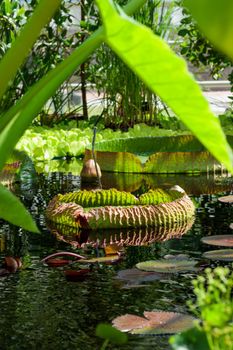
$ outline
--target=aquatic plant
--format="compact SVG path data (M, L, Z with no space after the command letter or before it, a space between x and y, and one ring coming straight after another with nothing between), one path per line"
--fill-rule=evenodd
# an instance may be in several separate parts
M82 191L71 193L67 195L58 195L53 198L49 204L46 211L46 215L48 219L58 223L67 225L95 230L99 228L112 228L135 227L148 227L163 226L167 228L172 228L176 222L181 223L194 215L195 208L191 199L187 196L185 192L175 191L167 192L167 198L172 199L171 201L164 203L165 191L151 191L149 197L143 196L143 204L133 196L129 194L112 189L110 190ZM80 198L84 204L93 206L94 203L105 203L105 206L90 208L84 208L78 203L77 198ZM147 204L146 206L146 200L150 203L153 197L156 204ZM119 199L123 206L119 206ZM72 201L72 198L75 198L76 202ZM113 199L113 205L110 204ZM83 199L86 197L85 202Z
M194 291L196 298L197 299L188 303L190 309L200 320L195 327L188 332L181 333L170 340L173 349L177 350L181 347L190 350L195 348L209 350L223 350L227 349L232 350L233 338L233 326L232 322L233 316L232 289L233 291L233 273L228 267L218 267L213 270L209 268L205 270L205 276L199 276L193 281ZM193 347L195 343L197 347Z

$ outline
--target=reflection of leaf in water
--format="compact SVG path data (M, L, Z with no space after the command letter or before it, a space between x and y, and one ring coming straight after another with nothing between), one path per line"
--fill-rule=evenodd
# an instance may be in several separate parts
M196 269L195 267L197 263L197 261L191 260L178 260L173 258L171 259L151 260L143 262L136 264L136 267L141 270L146 271L151 271L163 273L173 273L189 271L195 271Z
M204 243L211 245L216 245L220 246L233 247L233 235L217 235L213 236L209 236L201 238L201 241Z
M169 228L164 226L143 228L119 229L110 229L92 231L84 230L79 230L76 228L63 224L49 223L49 228L58 239L77 247L88 245L96 245L98 242L98 246L115 245L120 247L120 249L125 246L145 246L157 242L166 241L170 239L179 238L190 230L194 222L194 217L193 217L181 222L173 222Z
M120 330L125 332L129 332L133 334L171 334L179 332L191 328L194 320L194 318L188 315L171 312L158 311L154 311L150 312L144 311L144 317L140 317L135 315L128 314L118 317L113 320L113 326Z
M203 257L208 259L215 260L229 261L233 261L233 249L224 249L220 250L216 250L210 251L203 253Z

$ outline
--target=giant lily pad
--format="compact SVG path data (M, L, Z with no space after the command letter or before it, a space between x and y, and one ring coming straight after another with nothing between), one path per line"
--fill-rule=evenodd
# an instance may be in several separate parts
M155 311L150 312L144 311L144 317L128 314L118 317L113 320L113 326L120 330L124 332L129 332L133 334L152 334L156 335L161 334L173 334L191 328L193 324L194 318L188 315L173 312Z
M225 249L221 250L216 250L210 251L203 253L203 257L208 259L215 260L229 261L233 261L233 249Z
M228 247L233 247L233 235L216 235L214 236L204 237L200 240L204 243L211 245L223 246Z
M175 273L189 271L195 271L196 269L197 261L185 259L187 260L185 260L175 259L174 258L170 259L152 260L151 260L143 262L136 264L136 267L141 270L146 271L156 272L163 273Z

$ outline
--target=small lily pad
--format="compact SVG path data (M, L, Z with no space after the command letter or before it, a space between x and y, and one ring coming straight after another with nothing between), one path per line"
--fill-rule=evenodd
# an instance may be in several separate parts
M193 326L194 317L187 315L173 312L155 311L151 312L144 312L144 317L128 314L118 317L113 320L113 326L120 330L124 332L129 332L133 334L149 334L153 335L166 334L172 334L180 332L188 329Z
M228 195L230 196L219 197L218 200L223 203L229 203L229 204L233 203L233 195Z
M233 247L233 235L214 235L216 236L212 236L204 237L200 240L204 243L211 245L224 246L229 247Z
M161 273L175 273L189 271L195 271L196 269L197 261L191 260L179 260L173 258L171 259L151 260L149 261L141 262L137 264L136 265L137 268L144 271L158 272Z
M134 283L132 284L144 282L156 281L154 280L164 279L164 274L155 272L150 272L144 271L134 268L130 269L127 269L119 271L116 278L121 280L126 281L129 283Z
M233 261L233 249L224 249L220 250L216 250L210 251L203 253L203 257L208 259L215 260L229 261Z

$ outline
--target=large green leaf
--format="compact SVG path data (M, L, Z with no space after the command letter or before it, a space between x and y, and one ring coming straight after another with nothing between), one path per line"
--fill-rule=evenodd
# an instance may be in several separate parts
M151 30L139 24L128 17L119 9L119 14L111 0L96 0L102 16L105 28L105 41L119 56L145 83L152 91L159 95L216 158L225 165L228 170L233 171L232 167L233 155L222 130L218 118L211 111L207 101L204 97L198 85L188 71L184 60L176 55L162 39L154 34Z
M29 51L39 35L41 30L49 21L59 6L62 0L41 0L38 5L36 9L31 17L20 33L18 37L14 42L11 49L7 51L6 55L3 58L0 63L0 74L1 78L0 83L0 99L8 87L10 82L13 80L16 73L18 69L21 65L28 54Z
M23 205L18 198L17 198L9 191L2 185L0 183L0 218L6 220L15 225L20 226L26 230L38 233L39 231L30 214L28 213Z
M60 64L56 68L51 71L29 90L30 91L4 115L0 119L0 147L1 151L0 162L0 169L2 168L8 156L14 147L18 140L22 135L33 119L38 113L45 103L55 92L58 87L76 70L79 65L85 61L88 57L103 41L103 29L100 28L80 46L67 58ZM124 9L130 14L132 13L142 6L145 0L132 0Z
M191 0L184 0L184 4L191 12L203 32L207 37L216 47L226 54L233 60L233 4L232 0Z

